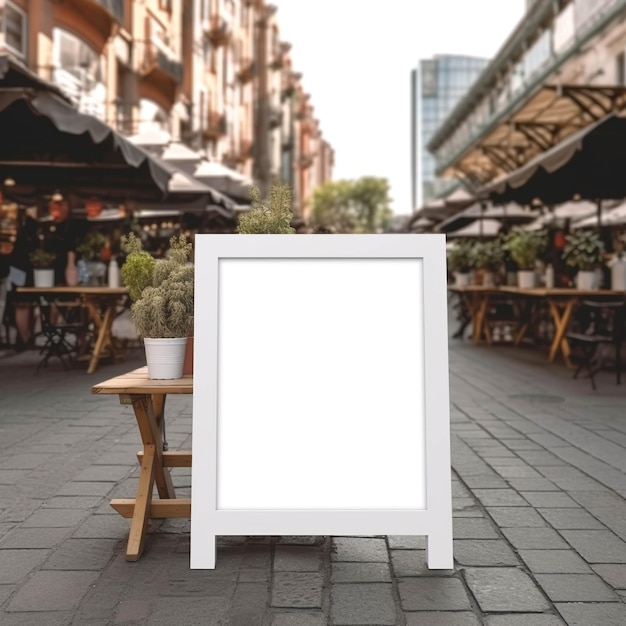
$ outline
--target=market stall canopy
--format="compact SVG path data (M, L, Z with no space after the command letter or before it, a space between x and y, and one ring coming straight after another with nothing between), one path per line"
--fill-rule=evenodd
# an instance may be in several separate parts
M595 216L597 212L597 205L592 202L583 200L567 202L551 208L544 208L544 212L532 222L525 226L525 230L539 230L548 226L568 220L573 223L578 223L578 221ZM595 223L598 219L594 217Z
M0 130L2 134L0 145L0 180L10 178L16 181L10 192L17 199L28 202L61 188L66 193L89 196L96 195L104 200L160 202L164 200L186 202L198 200L202 197L216 203L232 204L200 183L193 185L180 182L180 175L171 181L177 169L156 159L95 117L79 113L57 89L16 64L0 56Z
M620 226L626 224L626 202L625 202L613 208L604 210L601 216L601 226ZM590 216L576 222L572 227L573 228L597 227L598 223L597 215L590 215Z
M194 177L214 187L221 192L243 204L250 205L250 197L249 193L250 187L255 183L250 178L218 162L203 159L197 165L193 173Z
M615 112L626 108L626 86L567 85L543 85L528 100L512 111L505 108L492 129L462 152L452 157L439 174L445 176L461 178L474 187L480 187L501 176L507 175L581 130ZM436 149L437 137L436 133L429 145L429 149Z
M622 115L612 114L580 131L504 178L482 189L480 193L491 198L494 203L516 202L521 205L528 204L538 199L547 205L563 203L576 197L584 199L618 199L626 196L626 177L623 172L626 161L626 120Z
M488 219L484 220L477 220L464 227L452 232L447 233L447 238L483 238L496 237L500 232L503 226L501 221L492 219Z
M436 230L440 232L450 232L458 229L472 222L477 219L495 219L510 224L519 224L531 222L539 215L536 211L526 210L516 204L511 203L503 206L496 206L489 204L484 205L478 202L473 204L468 208L438 224Z

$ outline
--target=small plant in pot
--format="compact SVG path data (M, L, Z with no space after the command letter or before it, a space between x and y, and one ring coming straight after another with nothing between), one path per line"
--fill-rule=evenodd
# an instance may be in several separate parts
M495 276L500 269L504 261L505 251L502 244L499 240L484 242L477 242L472 249L471 254L474 267L482 272L482 282L483 286L495 286Z
M34 286L45 288L54 286L55 280L55 274L53 266L56 259L56 253L48 251L43 248L36 248L29 256L33 268Z
M455 286L460 287L466 287L469 283L469 273L472 268L472 244L467 241L456 242L453 248L448 249L447 257L449 268L454 273L455 279Z
M562 256L563 261L569 266L578 270L576 280L577 288L583 290L589 290L594 288L594 270L602 264L604 257L604 245L597 233L583 229L580 229L566 236L566 242Z
M535 276L534 269L536 260L545 248L547 244L547 232L543 230L532 231L524 230L517 227L511 230L506 237L505 244L508 251L512 259L518 267L518 285L523 288L531 288L535 286Z
M188 262L192 247L183 235L171 238L168 258L156 260L148 253L143 250L142 243L133 233L121 239L122 248L128 256L121 270L122 280L127 287L132 301L131 316L138 334L144 339L149 377L153 379L172 379L182 377L185 353L189 337L193 329L194 301L194 266Z
M241 234L290 234L295 233L295 229L290 225L293 215L291 208L292 202L292 192L290 186L285 183L274 183L270 186L268 200L264 202L260 189L254 186L250 187L251 209L247 212L239 215L237 231Z

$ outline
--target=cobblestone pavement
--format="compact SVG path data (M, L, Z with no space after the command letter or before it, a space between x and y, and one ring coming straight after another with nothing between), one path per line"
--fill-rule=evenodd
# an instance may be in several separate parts
M600 374L596 394L587 380L572 381L570 372L528 349L486 348L453 341L451 348L451 390L453 433L453 487L455 570L431 573L426 567L422 537L327 537L220 538L216 571L192 571L188 569L189 521L169 520L152 523L144 555L139 562L127 563L124 555L129 523L107 505L111 497L133 497L138 476L134 455L141 444L132 413L113 397L91 396L90 385L142 364L139 352L123 365L105 365L93 376L51 368L35 376L36 353L0 357L0 622L3 626L145 624L153 626L217 625L318 626L326 625L487 626L623 626L626 622L626 386L617 387L610 372ZM191 405L189 397L169 397L167 437L171 447L190 447ZM181 496L190 492L190 471L173 469L174 482Z

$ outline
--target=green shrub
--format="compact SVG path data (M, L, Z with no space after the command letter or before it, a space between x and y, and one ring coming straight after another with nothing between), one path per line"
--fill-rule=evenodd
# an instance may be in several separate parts
M580 271L591 271L603 261L604 249L604 245L596 232L580 229L566 236L566 244L563 250L562 259L568 265Z
M241 234L287 234L294 233L295 229L289 224L293 218L292 209L292 192L290 186L285 183L274 183L270 186L268 202L264 201L258 187L251 187L250 192L252 202L250 211L239 215L237 231Z
M547 245L547 233L543 230L532 231L519 229L521 228L515 226L508 234L505 239L505 245L512 259L517 265L519 270L526 271L533 270L536 261Z

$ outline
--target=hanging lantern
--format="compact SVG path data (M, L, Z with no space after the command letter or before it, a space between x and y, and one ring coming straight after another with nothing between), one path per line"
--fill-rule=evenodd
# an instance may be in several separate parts
M66 202L62 199L62 195L60 200L54 199L57 194L55 194L49 204L49 213L53 220L57 222L64 221L68 216L69 212L69 208Z
M86 213L88 218L94 218L98 217L101 213L103 209L103 204L99 199L95 197L91 197L86 201L85 205Z

